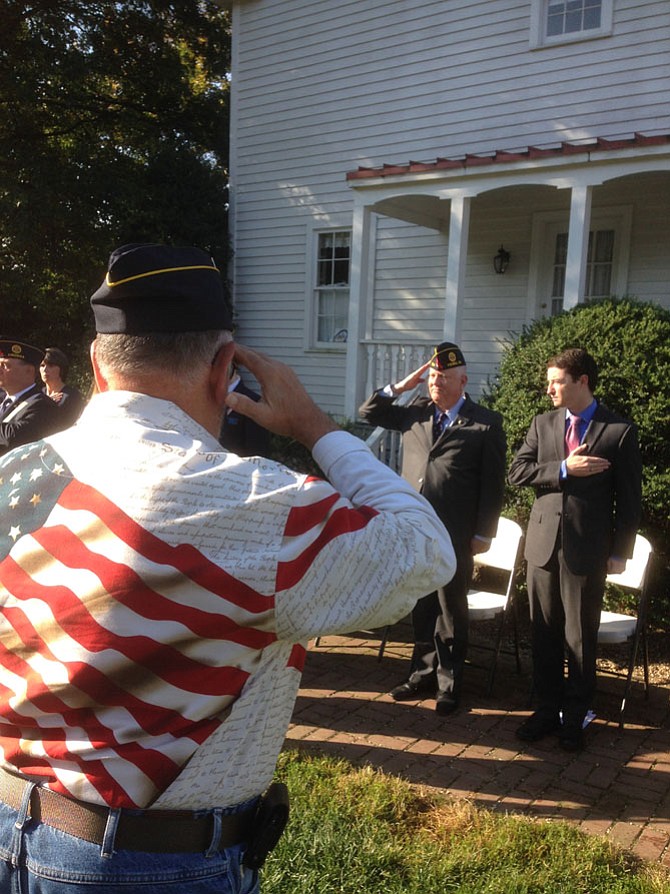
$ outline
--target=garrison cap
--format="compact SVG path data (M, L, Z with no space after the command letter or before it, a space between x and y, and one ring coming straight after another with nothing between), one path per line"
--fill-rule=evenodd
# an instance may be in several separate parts
M458 345L448 342L443 342L436 346L430 361L431 368L441 371L452 368L466 365L465 358Z
M0 341L0 358L22 360L35 366L39 366L45 353L40 349L22 342L6 339Z
M107 276L91 299L97 333L120 333L134 335L232 329L232 316L219 270L210 256L199 248L170 246L158 244L129 244L117 248L110 256Z

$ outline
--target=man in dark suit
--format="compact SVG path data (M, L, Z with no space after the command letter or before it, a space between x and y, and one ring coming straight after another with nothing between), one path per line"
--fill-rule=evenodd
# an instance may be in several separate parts
M0 386L7 393L0 405L0 456L16 447L40 439L62 428L58 406L44 394L36 382L38 368L44 353L36 348L21 342L9 340L0 340Z
M508 478L513 485L534 487L536 497L529 521L525 550L527 562L533 646L534 686L539 708L517 730L518 737L529 742L558 731L560 747L573 752L583 747L583 723L595 692L597 636L606 574L623 571L632 551L641 513L641 462L635 427L597 402L593 395L599 377L594 359L583 349L567 349L547 362L547 392L557 410L536 416L511 466ZM564 674L565 644L568 658L567 680Z
M242 457L255 456L270 457L270 433L250 418L227 407L222 423L219 440L225 449ZM261 395L244 385L236 367L233 367L229 393L241 394L250 398L257 403Z
M373 425L401 431L403 450L402 475L431 503L450 535L457 559L457 569L452 581L420 600L412 613L415 643L408 678L392 690L391 695L397 701L418 699L428 694L436 694L436 712L446 716L458 707L468 640L468 614L467 595L473 571L473 555L487 550L495 534L503 501L506 445L501 416L473 402L464 391L468 378L464 356L457 345L445 342L439 345L429 361L401 381L374 393L358 410L362 418ZM419 397L404 407L394 401L398 395L416 388L424 378L427 371L429 398Z

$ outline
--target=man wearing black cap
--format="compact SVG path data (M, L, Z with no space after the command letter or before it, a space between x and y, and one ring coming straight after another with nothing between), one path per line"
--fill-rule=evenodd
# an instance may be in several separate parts
M359 409L360 416L370 424L402 432L403 457L402 474L433 506L450 535L457 558L457 571L452 581L419 601L412 612L415 643L408 678L392 690L391 695L397 701L414 700L435 694L437 714L448 715L458 707L468 639L468 614L467 595L473 571L473 554L487 550L496 530L503 503L506 443L500 416L472 401L464 391L468 379L464 356L456 344L446 342L437 346L430 360L401 381L374 393ZM394 401L398 395L415 389L423 381L427 370L429 398L419 397L404 407Z
M425 591L450 578L456 562L446 531L431 508L374 457L362 441L342 431L312 402L290 368L234 343L220 275L209 256L197 249L131 244L112 253L106 280L91 299L98 333L91 355L98 390L73 428L8 454L0 463L0 502L12 528L0 531L0 678L0 891L14 890L39 873L40 892L141 890L253 894L258 891L258 868L286 822L287 802L280 787L269 785L292 712L309 638L400 618ZM242 458L222 448L217 439L226 405L309 447L329 480L302 475L261 457ZM232 362L249 369L262 388L260 401L228 392Z
M0 456L13 448L39 439L62 428L57 406L45 395L36 383L37 372L44 353L33 346L18 341L0 340L0 386L5 392L0 407Z

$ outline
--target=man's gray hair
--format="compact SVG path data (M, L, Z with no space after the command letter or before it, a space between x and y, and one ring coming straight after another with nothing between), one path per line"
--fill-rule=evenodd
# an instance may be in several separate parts
M200 332L166 333L154 333L138 335L118 334L97 334L96 339L96 359L104 375L110 373L126 381L138 380L147 375L163 372L187 381L200 375L203 366L210 366L222 345L232 341L232 333L226 330L208 330Z

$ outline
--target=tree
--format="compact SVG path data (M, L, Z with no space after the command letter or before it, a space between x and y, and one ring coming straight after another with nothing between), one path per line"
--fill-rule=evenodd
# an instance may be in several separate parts
M228 255L227 214L229 15L213 3L184 0L166 3L141 0L122 2L4 1L0 34L0 240L1 333L41 345L54 344L80 357L90 334L87 298L102 278L110 251L119 244L143 240L196 245L208 250L224 270Z

